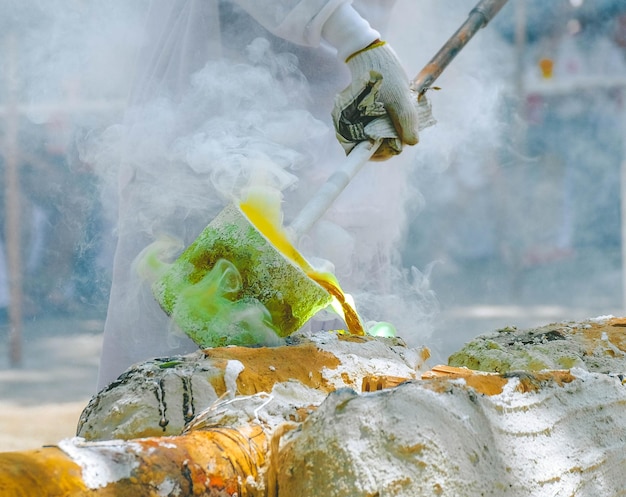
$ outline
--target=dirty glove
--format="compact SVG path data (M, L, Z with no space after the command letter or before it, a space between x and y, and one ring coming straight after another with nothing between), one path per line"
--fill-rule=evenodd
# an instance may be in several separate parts
M410 92L408 79L392 49L384 41L377 41L351 56L346 61L352 75L352 84L338 96L333 114L337 134L344 139L354 140L353 131L348 130L352 126L363 127L364 134L370 139L385 138L381 150L374 155L375 159L386 159L401 152L403 144L414 145L418 142L418 125L417 98ZM380 119L374 129L366 129L376 118ZM372 88L366 98L363 92L363 88ZM352 101L352 105L345 107L346 101ZM389 128L389 120L393 126Z
M383 139L372 160L385 160L401 152L403 144L415 145L418 141L418 132L437 123L433 117L431 105L425 94L419 95L409 90L408 82L404 85L405 77L398 65L395 77L384 76L381 72L372 69L364 72L360 78L353 79L351 85L337 96L332 114L338 140L348 155L359 142L367 140L372 141ZM362 72L358 69L353 69L353 75ZM389 48L389 52L392 57L393 53Z
M351 73L352 79L350 86L337 96L332 115L338 139L348 154L359 141L385 139L373 157L381 161L401 152L403 144L413 145L418 142L418 115L416 95L412 95L409 89L409 81L396 55L388 45L379 39L380 35L356 11L349 3L343 3L325 23L322 32L324 38L337 49L339 58L345 61Z

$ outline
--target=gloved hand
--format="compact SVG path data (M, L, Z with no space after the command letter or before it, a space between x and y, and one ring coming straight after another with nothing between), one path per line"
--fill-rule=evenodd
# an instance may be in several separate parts
M341 5L324 24L322 32L324 39L337 49L339 58L345 61L351 73L352 83L336 97L332 115L338 139L348 154L359 141L383 139L383 143L374 155L373 159L384 160L401 152L403 144L413 145L418 142L418 129L434 123L427 100L423 96L418 104L417 95L412 94L409 88L409 81L396 55L388 45L379 39L379 33L346 2ZM424 115L424 123L419 122Z
M377 41L350 56L346 61L352 76L352 83L336 99L333 117L338 137L342 143L346 141L352 142L367 139L385 138L383 143L373 158L379 160L384 160L401 152L403 144L414 145L419 141L418 131L419 123L417 105L417 96L410 92L408 78L394 52L384 41Z

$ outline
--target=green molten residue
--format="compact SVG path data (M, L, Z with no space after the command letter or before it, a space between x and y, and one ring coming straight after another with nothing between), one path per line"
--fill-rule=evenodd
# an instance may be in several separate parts
M379 322L368 328L367 333L371 336L389 338L396 337L397 334L395 326L393 324L386 322Z
M173 265L165 261L171 259L182 250L182 244L179 240L172 237L162 236L143 250L136 258L133 265L133 270L143 279L149 281L154 281L164 275Z
M555 369L570 368L577 364L576 356L566 349L559 343L552 342L546 343L530 341L527 337L534 335L518 333L514 338L503 340L496 335L478 337L465 345L462 349L449 357L448 365L489 372L506 373L513 371L539 371L547 369Z
M467 346L463 350L451 355L448 360L448 365L458 367L466 367L473 370L489 372L506 373L511 370L511 364L502 356L494 356L488 352L494 350L489 348L481 349L468 350Z
M566 356L558 358L558 363L561 368L566 369L570 369L576 366L580 366L580 362L581 362L579 358L574 356Z
M272 345L280 343L269 312L258 300L251 298L237 298L242 286L241 274L231 262L222 259L217 261L211 270L198 282L184 287L179 290L177 299L172 311L172 318L200 347L213 347L231 344L240 345L255 345L259 344Z
M235 205L228 207L209 224L189 247L165 271L160 273L152 285L154 296L165 312L173 318L178 327L202 347L230 345L269 345L281 342L279 337L285 337L296 331L314 314L331 303L331 297L327 291L307 276L303 270L285 259L246 218Z
M184 361L178 360L171 360L158 364L158 365L160 369L167 369L174 368L179 365Z
M244 295L243 288L245 284L239 270L230 262L224 259L203 261L199 264L179 259L174 263L167 262L182 245L175 239L160 239L144 249L134 262L134 269L142 278L152 283L157 299L176 325L201 347L210 347L228 345L278 345L283 342L278 336L269 310L255 298ZM171 366L166 363L160 366L166 368Z

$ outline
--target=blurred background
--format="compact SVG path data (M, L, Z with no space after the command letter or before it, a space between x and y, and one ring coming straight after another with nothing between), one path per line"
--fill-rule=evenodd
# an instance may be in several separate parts
M626 230L621 221L626 199L626 164L622 142L626 134L626 4L621 0L511 0L493 22L476 36L438 80L438 89L429 92L438 126L424 131L411 163L416 194L408 208L410 220L405 239L404 266L418 269L431 332L423 337L438 363L476 334L507 326L525 327L608 314L623 315L626 304ZM114 168L102 170L97 164L116 161L116 151L96 146L103 136L116 132L129 88L146 1L42 0L0 0L0 169L0 450L36 447L72 435L76 419L95 388L101 333L106 312L115 235ZM398 0L388 38L413 77L465 19L475 0Z
M508 326L525 327L624 312L624 227L621 221L626 192L624 188L624 160L626 68L626 3L612 0L510 0L488 28L478 34L436 83L442 90L429 92L438 126L422 133L414 177L423 198L410 224L404 262L429 269L429 281L439 305L430 342L436 357L442 360L476 334ZM446 25L424 41L431 54L458 22L440 14L441 3L424 12ZM402 60L411 61L411 51L421 51L421 46L402 43Z

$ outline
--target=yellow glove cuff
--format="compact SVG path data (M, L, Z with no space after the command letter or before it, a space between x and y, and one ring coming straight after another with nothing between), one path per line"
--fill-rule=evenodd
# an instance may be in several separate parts
M358 55L369 50L383 46L387 43L386 42L380 39L376 40L366 47L350 55L345 61L346 63Z

